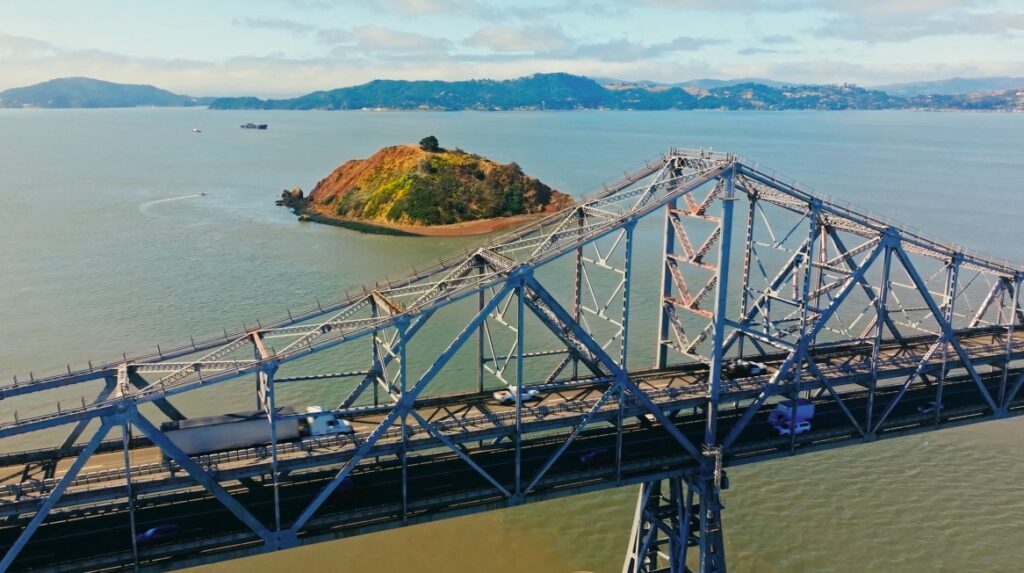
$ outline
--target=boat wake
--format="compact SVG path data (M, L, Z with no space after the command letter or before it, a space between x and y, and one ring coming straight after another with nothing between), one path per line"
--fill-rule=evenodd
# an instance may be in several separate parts
M139 205L139 211L145 215L149 215L153 207L160 204L205 196L207 193L196 193L194 194L184 195L182 196L158 199L146 202Z

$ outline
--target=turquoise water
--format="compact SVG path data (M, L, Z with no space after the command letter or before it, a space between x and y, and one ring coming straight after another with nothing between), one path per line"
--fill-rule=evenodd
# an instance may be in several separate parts
M1024 115L889 112L781 113L709 112L392 113L244 112L138 109L134 110L0 110L0 379L49 371L184 342L190 334L198 338L336 297L341 291L460 250L479 241L474 238L409 238L359 234L345 229L300 223L272 201L283 187L309 188L344 160L368 155L379 147L436 135L442 144L521 164L526 172L563 191L583 196L673 145L733 151L817 189L993 255L1024 261L1019 219L1024 207L1019 181L1024 171ZM733 470L725 517L730 565L739 571L1015 571L1024 534L1024 444L1020 424L1012 420ZM493 571L617 571L621 564L634 493L629 489L328 544L255 560L251 567L297 566L332 572L342 557L353 569L402 567L410 560L419 571ZM184 410L250 406L251 397L225 393L211 404L182 402ZM0 407L0 417L51 406L13 401ZM324 389L297 390L295 401L322 401ZM270 123L266 133L237 129L247 120ZM635 346L638 363L645 364L645 344ZM637 268L638 284L653 270ZM657 235L640 233L640 246ZM240 569L240 561L219 568Z

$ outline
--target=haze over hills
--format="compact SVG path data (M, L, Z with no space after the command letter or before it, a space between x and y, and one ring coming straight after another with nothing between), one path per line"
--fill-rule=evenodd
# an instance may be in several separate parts
M293 98L263 99L252 97L200 98L177 94L149 85L130 85L85 78L63 78L0 92L0 107L85 108L155 106L208 106L212 109L319 110L387 109L392 110L555 110L592 109L622 110L717 109L756 110L779 110L908 109L1024 111L1024 78L956 78L933 82L895 84L885 89L860 87L850 84L833 85L789 84L756 78L733 80L701 79L671 84L646 81L600 80L563 73L546 73L505 80L425 81L375 80L364 84L314 92Z
M0 107L77 108L98 108L154 106L163 107L196 106L209 104L212 98L198 98L177 94L149 85L123 84L82 77L71 77L55 79L25 87L13 88L0 92Z
M919 82L899 83L879 86L875 88L896 96L907 97L932 94L943 95L955 95L976 92L988 92L1024 88L1024 78L1018 77L958 78Z

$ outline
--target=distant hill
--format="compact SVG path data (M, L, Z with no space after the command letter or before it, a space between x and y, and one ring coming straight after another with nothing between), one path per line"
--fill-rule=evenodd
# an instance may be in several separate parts
M641 87L653 88L664 87L672 87L706 89L735 86L741 84L758 84L778 88L791 86L806 85L796 83L782 82L768 79L758 78L714 79L696 79L680 82L659 82L647 80L630 81L611 78L596 78L592 78L601 85L618 87L631 85Z
M746 83L700 89L696 95L684 88L660 85L627 85L607 87L589 78L562 73L532 75L511 80L427 81L376 80L362 85L317 92L291 99L219 98L210 103L211 109L245 109L342 110L365 109L480 110L540 110L604 109L619 110L713 109L886 109L908 107L908 102L877 90L870 90L851 85L777 87L756 83Z
M458 150L448 150L437 147L437 139L433 139L434 147L426 149L422 146L402 145L382 148L368 158L347 161L318 183L305 200L297 189L297 200L283 201L305 218L365 230L382 227L415 234L432 234L430 227L459 225L459 234L491 231L502 227L502 218L521 224L524 217L557 210L572 205L572 198L523 173L517 163L501 164L481 156ZM470 223L488 221L481 226Z
M213 98L196 98L177 94L149 85L122 84L82 77L56 79L25 87L13 88L0 92L0 107L78 108L107 108L152 106L167 107L207 105Z
M973 92L991 92L1019 88L1024 88L1024 78L1016 77L957 78L942 80L891 84L877 87L875 88L897 96L906 97L935 94L940 95L950 95L967 94Z

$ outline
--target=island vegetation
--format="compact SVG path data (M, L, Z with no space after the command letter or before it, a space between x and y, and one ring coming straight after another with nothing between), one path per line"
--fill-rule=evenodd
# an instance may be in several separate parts
M400 145L382 148L368 158L347 161L318 183L306 197L299 189L285 190L278 203L292 208L302 219L344 226L361 231L424 235L461 235L487 233L522 224L537 216L571 206L572 198L525 174L517 163L501 164L485 157L458 149L443 149L435 136L427 136L416 145Z

